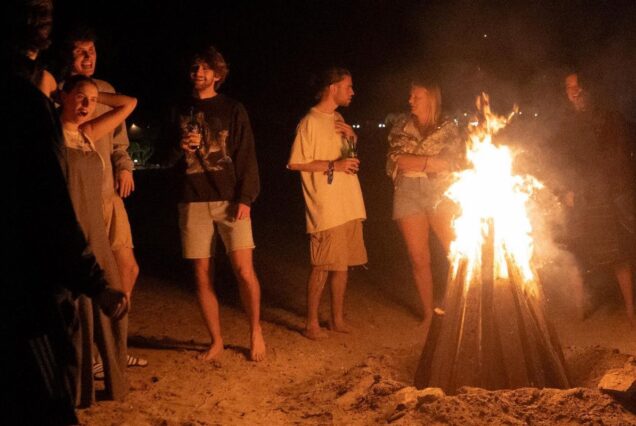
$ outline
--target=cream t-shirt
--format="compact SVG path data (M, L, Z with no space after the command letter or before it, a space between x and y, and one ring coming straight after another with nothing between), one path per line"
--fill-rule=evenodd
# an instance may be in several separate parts
M360 183L357 175L340 172L334 172L334 178L332 183L328 185L327 176L324 172L308 172L300 171L301 179L306 208L307 233L314 233L335 227L356 219L366 219L366 215ZM299 123L288 164L305 164L317 160L339 160L346 145L344 139L335 131L335 120L343 120L339 113L324 113L312 108L306 116Z

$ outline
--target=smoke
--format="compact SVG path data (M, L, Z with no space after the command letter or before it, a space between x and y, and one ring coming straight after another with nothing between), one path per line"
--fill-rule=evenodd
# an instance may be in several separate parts
M496 138L496 142L513 146L518 155L516 163L517 173L534 175L547 186L535 196L532 214L536 245L536 254L545 286L567 299L582 303L581 274L576 259L566 248L562 235L564 228L564 212L556 193L567 172L551 159L552 145L560 142L556 137L560 128L561 116L567 104L564 88L564 77L568 71L577 70L591 76L595 100L605 108L619 111L632 122L636 120L636 51L633 47L636 43L636 3L632 1L593 2L578 0L563 2L496 2L481 0L453 0L442 2L428 2L412 7L410 18L406 22L416 41L409 45L408 56L411 68L435 69L441 79L445 108L455 115L472 114L476 95L483 91L489 93L494 112L505 115L516 103L522 113Z
M632 77L636 71L636 52L633 48L636 38L633 24L636 20L636 3L628 1L592 2L580 0L553 3L539 2L494 2L482 0L456 0L443 2L428 2L414 7L408 24L417 39L410 57L412 61L426 67L438 67L446 89L445 98L458 109L471 108L474 97L483 90L490 93L496 108L516 103L521 106L551 112L557 110L563 103L563 79L565 70L574 68L589 71L599 87L599 95L632 120L636 120L636 82Z
M582 276L580 267L575 257L567 248L565 242L566 220L566 212L564 206L549 188L545 187L535 193L529 210L530 218L533 227L534 249L534 261L539 273L539 277L546 293L557 297L571 306L580 306L583 297L582 288Z

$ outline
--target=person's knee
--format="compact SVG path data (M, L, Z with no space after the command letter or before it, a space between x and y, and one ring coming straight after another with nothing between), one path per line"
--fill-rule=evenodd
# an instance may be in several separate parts
M118 262L118 266L123 274L131 277L135 281L139 274L139 267L134 255L132 249L120 249L122 250L115 251Z
M138 265L134 258L131 259L133 260L122 267L124 275L128 276L130 280L130 281L134 283L137 279L139 275L140 270Z
M133 257L133 261L130 268L130 273L133 279L134 280L136 280L138 278L140 271L139 265L138 264Z
M256 274L253 265L249 264L236 264L234 270L235 268L235 273L236 277L241 283L252 284L256 281Z
M208 276L210 271L209 259L192 259L192 266L193 272L198 283L202 278L203 278Z

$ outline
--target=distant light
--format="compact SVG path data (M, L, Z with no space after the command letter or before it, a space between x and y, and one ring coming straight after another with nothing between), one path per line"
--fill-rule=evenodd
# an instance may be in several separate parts
M487 38L488 36L488 35L484 33L483 36L483 38Z
M387 126L383 123L379 123L378 126L378 128L384 128Z
M538 117L539 115L540 114L535 112L534 115L534 117Z
M354 124L353 123L352 128L356 128L357 129L361 128L360 124Z
M472 121L468 123L472 126L478 126L479 122L477 121Z
M518 112L519 115L523 115L523 112L521 111Z
M133 161L134 163L138 163L139 162L138 159L134 159Z
M466 117L468 116L468 113L465 113L463 114L465 118Z

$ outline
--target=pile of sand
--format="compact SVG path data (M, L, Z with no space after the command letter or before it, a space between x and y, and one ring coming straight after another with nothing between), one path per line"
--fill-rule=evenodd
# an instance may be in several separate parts
M606 370L622 366L630 356L617 351L598 347L588 348L568 348L566 352L573 382L576 387L566 390L527 388L492 391L476 388L465 387L460 389L457 395L446 395L441 389L433 388L418 390L409 383L396 379L400 374L393 359L389 356L371 357L339 376L319 376L281 392L285 402L280 408L294 417L310 423L359 424L382 423L409 424L444 424L469 425L502 424L517 425L534 424L539 425L574 424L636 425L636 416L633 412L636 405L619 401L595 388Z

